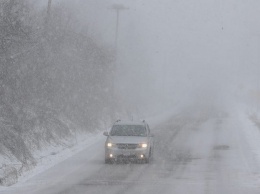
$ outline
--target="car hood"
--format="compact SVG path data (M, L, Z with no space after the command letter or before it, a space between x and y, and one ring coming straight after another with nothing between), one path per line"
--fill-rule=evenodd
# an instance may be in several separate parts
M147 137L133 136L109 136L108 141L110 141L117 144L118 143L132 144L136 144L145 143L149 140L148 139Z

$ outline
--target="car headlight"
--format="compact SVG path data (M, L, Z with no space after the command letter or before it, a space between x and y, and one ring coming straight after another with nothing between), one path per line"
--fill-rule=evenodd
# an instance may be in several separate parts
M142 148L147 148L147 144L146 143L142 143L144 144L141 144Z
M113 144L109 142L108 144L107 142L107 147L113 147Z
M142 143L141 145L140 143L138 147L141 148L147 148L148 144L147 146L147 143Z

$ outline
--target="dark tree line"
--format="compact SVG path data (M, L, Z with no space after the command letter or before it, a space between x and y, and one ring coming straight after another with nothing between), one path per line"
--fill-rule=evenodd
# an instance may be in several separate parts
M83 129L88 130L93 130L98 127L101 121L108 118L111 113L113 101L112 94L113 71L114 55L112 50L108 46L102 45L86 34L84 29L77 20L68 10L68 6L60 4L52 7L52 12L48 18L45 10L36 11L26 0L0 0L0 124L0 154L4 154L4 150L8 150L15 155L17 159L25 163L33 158L30 154L30 149L40 149L42 143L58 142L60 138L68 136L73 133L73 129L63 120L68 120ZM9 138L16 143L12 143Z

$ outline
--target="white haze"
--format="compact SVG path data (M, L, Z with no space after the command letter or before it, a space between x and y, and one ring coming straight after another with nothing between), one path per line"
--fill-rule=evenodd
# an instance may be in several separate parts
M111 6L115 3L122 4L130 9L120 12L120 20L118 44L118 54L116 86L117 93L129 107L144 107L146 111L151 111L151 107L159 109L172 108L179 103L190 104L201 104L206 103L225 106L231 102L240 99L251 102L251 106L255 106L259 88L258 83L258 76L260 69L260 45L260 24L259 20L260 4L259 0L184 0L79 0L71 2L67 0L71 4L72 14L76 14L82 21L81 25L88 28L87 32L98 40L114 46L116 15Z

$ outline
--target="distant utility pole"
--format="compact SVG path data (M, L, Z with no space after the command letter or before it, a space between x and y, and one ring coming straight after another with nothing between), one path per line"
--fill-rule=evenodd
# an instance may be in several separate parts
M46 25L47 27L50 19L51 12L51 8L52 0L48 0L47 14L46 19Z
M120 11L127 10L128 8L122 5L118 4L113 4L111 8L113 10L116 12L116 21L115 38L115 57L114 72L117 68L118 64L118 39L119 23L119 19ZM115 99L114 97L116 96L115 93L115 72L113 76L112 87L112 94L114 99ZM116 119L115 117L116 107L116 106L115 103L112 107L112 119Z
M50 16L51 6L52 0L48 0L48 5L47 12L48 18Z
M48 31L50 18L51 12L51 6L52 0L48 0L47 13L47 15L45 17L45 24L44 35L45 37Z
M125 10L130 9L122 5L118 4L114 4L112 7L112 9L116 11L116 27L115 42L115 48L117 53L118 38L119 23L119 19L120 11L121 11Z

